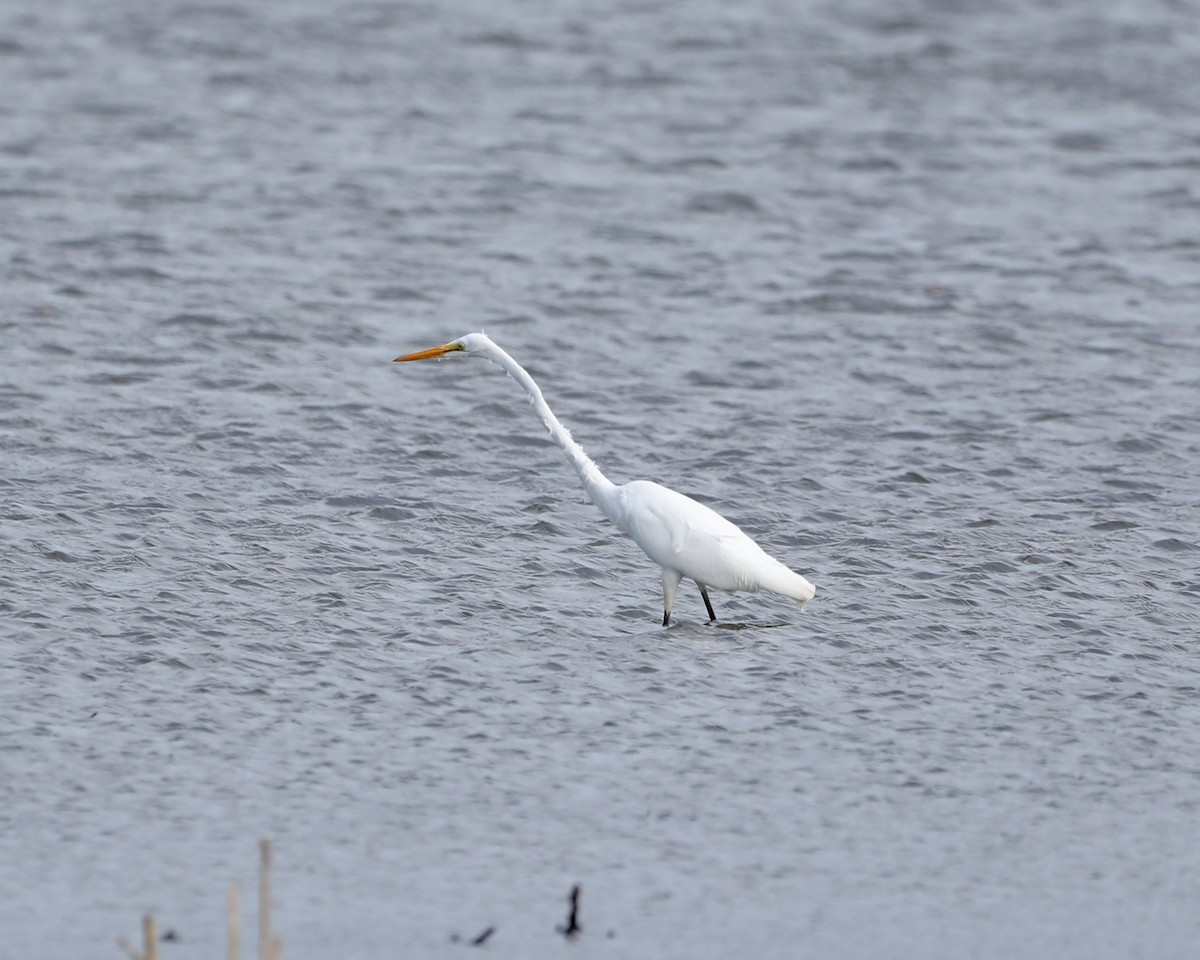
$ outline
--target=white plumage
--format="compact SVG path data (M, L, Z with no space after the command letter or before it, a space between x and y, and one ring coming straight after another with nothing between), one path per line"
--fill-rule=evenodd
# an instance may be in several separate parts
M483 357L500 365L523 386L540 419L577 473L589 497L614 524L631 536L646 554L663 569L663 626L668 625L677 587L683 578L693 579L700 588L710 619L715 620L707 587L728 592L765 590L793 599L801 610L816 591L809 581L763 551L749 536L715 511L689 497L654 482L638 480L618 486L607 479L551 411L534 379L508 354L483 333L467 335L444 345L396 358L397 362L437 358L456 352Z

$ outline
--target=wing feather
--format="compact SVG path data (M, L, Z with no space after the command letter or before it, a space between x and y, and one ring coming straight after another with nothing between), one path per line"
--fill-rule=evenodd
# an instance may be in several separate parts
M648 481L636 481L622 487L621 498L626 530L646 553L658 564L713 588L728 591L760 589L762 570L781 566L735 525L706 506L673 490Z

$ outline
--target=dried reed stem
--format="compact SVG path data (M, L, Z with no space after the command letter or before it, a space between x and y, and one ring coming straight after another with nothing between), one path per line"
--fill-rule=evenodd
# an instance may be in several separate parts
M272 857L271 840L262 838L259 843L260 849L259 908L259 960L271 960L271 949L270 898Z
M146 914L143 919L144 950L143 955L143 960L158 960L157 944L158 940L156 923L152 915Z
M118 944L132 960L142 960L142 956L125 937L120 937L117 941Z
M240 905L239 892L236 886L231 885L228 890L227 901L227 960L238 960L240 939Z

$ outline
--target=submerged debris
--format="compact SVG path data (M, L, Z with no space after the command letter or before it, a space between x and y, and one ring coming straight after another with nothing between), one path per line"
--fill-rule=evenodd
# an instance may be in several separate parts
M580 933L582 929L578 922L578 916L579 900L581 888L577 883L572 889L569 897L570 909L567 924L556 929L567 938L572 938Z

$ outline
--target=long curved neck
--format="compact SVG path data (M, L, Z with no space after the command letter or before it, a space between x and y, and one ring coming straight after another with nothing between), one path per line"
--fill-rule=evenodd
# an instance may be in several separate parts
M505 351L489 339L488 359L503 367L524 389L538 416L577 474L589 498L612 520L620 525L616 515L616 486L604 476L598 467L573 438L568 430L557 418L545 400L540 389L530 374Z

